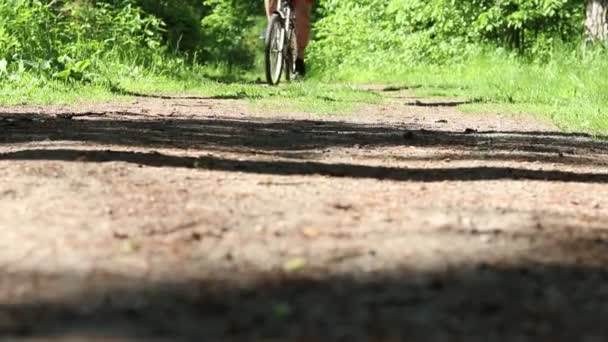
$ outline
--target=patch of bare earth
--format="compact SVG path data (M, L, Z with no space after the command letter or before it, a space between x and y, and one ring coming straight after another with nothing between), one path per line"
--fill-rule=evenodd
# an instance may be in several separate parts
M561 133L555 128L528 118L463 115L448 103L432 103L406 98L397 90L392 101L347 115L314 116L304 113L255 113L240 101L197 98L175 99L139 98L131 103L77 107L0 107L0 336L7 340L127 340L216 341L224 340L463 341L604 341L608 336L605 320L608 314L608 144L582 135Z

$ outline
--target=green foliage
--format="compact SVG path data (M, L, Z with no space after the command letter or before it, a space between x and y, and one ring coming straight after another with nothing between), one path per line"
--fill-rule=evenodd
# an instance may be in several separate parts
M480 48L501 49L532 57L545 57L556 44L579 42L583 25L584 4L576 0L425 0L355 0L351 1L325 0L322 4L323 17L316 25L317 40L312 48L312 57L319 69L330 72L336 68L348 68L359 65L367 65L379 69L390 69L398 65L438 64L466 59L469 55L479 53ZM341 61L341 65L336 66L336 61Z
M209 14L204 17L201 22L204 40L202 51L204 60L217 61L223 61L230 67L234 65L249 66L253 65L255 57L255 46L253 41L247 39L248 29L254 26L254 21L250 14L251 8L251 4L246 2L230 1L224 0L204 0L203 3L211 10Z
M608 132L605 108L608 108L606 50L581 50L583 26L584 2L575 0L315 0L315 39L309 51L309 59L318 78L421 85L432 95L463 95L484 99L483 106L491 103L529 111L547 113L562 126L596 132ZM306 108L326 112L347 108L349 103L376 101L365 93L308 83L273 89L262 88L256 85L226 85L210 82L209 78L232 82L239 77L235 70L250 69L259 64L260 45L257 36L264 26L263 1L237 0L0 0L0 103L20 103L35 98L43 102L57 102L57 94L63 94L61 100L78 98L71 93L94 93L94 98L105 98L117 90L194 92L251 99L261 106L280 99L295 109Z
M202 42L202 32L200 22L207 10L203 5L203 0L173 0L169 1L157 0L138 0L133 2L141 7L143 11L160 19L165 23L166 30L164 32L163 36L165 44L169 47L170 51L194 55L200 50L200 46ZM120 1L112 0L113 4Z
M594 49L582 48L584 13L584 2L572 0L394 0L354 0L350 1L326 0L322 4L321 12L324 16L316 25L317 39L312 46L311 53L317 78L348 81L388 83L393 81L399 85L416 88L420 96L461 96L480 99L482 103L466 106L467 111L527 112L547 116L561 128L605 134L608 130L608 98L606 90L608 86L608 52L603 48Z
M252 17L263 13L262 2L242 0L176 0L172 1L152 0L137 0L136 3L140 5L144 11L161 19L166 25L167 29L164 35L165 41L172 52L188 57L196 62L207 63L220 63L243 68L248 68L253 65L255 49L254 40L247 38L254 22Z
M26 73L44 80L54 79L72 82L112 82L119 75L139 76L144 70L164 74L172 74L175 69L191 63L222 63L243 68L251 67L254 61L255 41L249 33L253 21L249 19L249 14L262 10L262 6L254 6L246 0L99 0L52 1L32 0L0 0L0 82L19 82Z
M93 5L83 2L70 2L63 6L49 4L36 0L0 0L0 44L0 79L18 80L24 72L34 73L44 78L57 78L63 80L91 80L100 76L99 72L111 61L116 62L136 59L140 64L153 63L153 55L162 54L163 50L160 43L161 22L156 18L144 15L141 10L128 4L116 8L104 3Z
M568 0L509 0L497 2L479 13L477 18L473 23L475 29L482 39L522 51L530 49L533 55L545 52L554 40L565 42L579 41L582 34L584 7L584 3L580 1Z

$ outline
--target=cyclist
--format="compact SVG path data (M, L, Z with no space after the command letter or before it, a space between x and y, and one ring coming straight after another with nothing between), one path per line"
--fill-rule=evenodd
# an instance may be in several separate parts
M306 70L304 59L305 51L310 39L310 32L311 28L310 24L312 4L312 0L293 0L294 9L296 17L296 38L298 46L298 49L295 68L297 73L302 76L305 76ZM265 6L268 19L276 9L277 0L265 0Z

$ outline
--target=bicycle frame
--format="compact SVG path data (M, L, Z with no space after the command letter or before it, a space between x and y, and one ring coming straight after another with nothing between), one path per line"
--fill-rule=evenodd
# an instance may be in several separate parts
M273 33L270 30L270 26L268 26L266 35L265 50L266 75L269 85L276 85L281 76L282 71L285 71L286 80L291 80L294 74L295 60L294 46L295 42L294 38L295 34L295 12L292 4L292 0L277 0L275 8L269 22L280 23L280 29L274 28L274 34L273 43L270 42L270 37ZM270 53L274 53L276 57L271 57L281 61L278 68L272 68L271 64ZM276 44L275 48L271 48L271 44Z
M291 2L288 0L278 0L276 6L275 13L278 13L283 19L287 19L288 18L291 11Z
M274 12L281 16L285 23L285 27L289 33L292 23L292 5L290 0L279 0L277 3L277 8Z

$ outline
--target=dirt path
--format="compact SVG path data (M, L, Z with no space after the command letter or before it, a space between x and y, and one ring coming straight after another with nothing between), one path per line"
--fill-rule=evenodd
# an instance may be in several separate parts
M594 141L583 135L561 133L547 124L532 119L463 115L447 103L433 107L394 91L392 101L347 115L315 116L304 113L253 113L244 103L232 100L139 98L131 103L93 106L89 108L0 108L0 336L4 339L212 341L244 340L501 341L605 341L608 335L608 195L608 143Z

